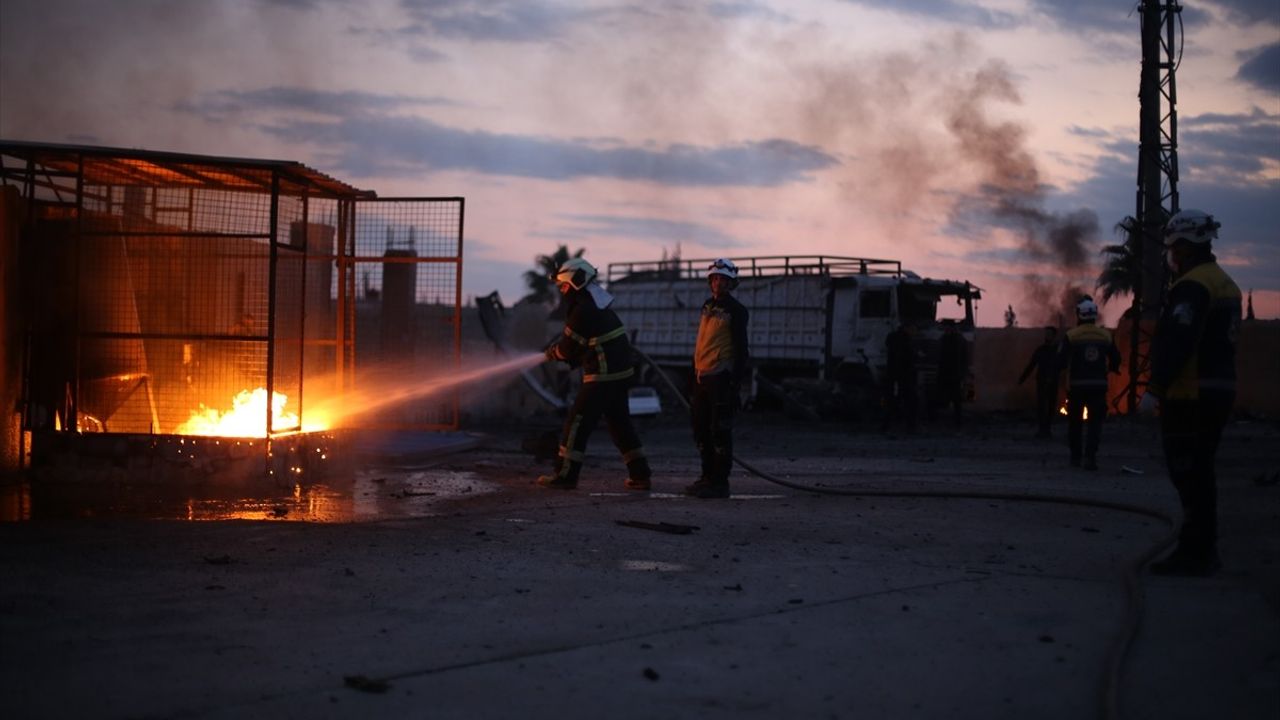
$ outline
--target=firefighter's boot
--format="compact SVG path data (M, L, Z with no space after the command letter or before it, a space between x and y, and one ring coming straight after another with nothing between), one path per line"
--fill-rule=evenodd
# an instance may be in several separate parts
M581 463L563 460L554 474L540 476L536 481L539 486L550 489L571 490L576 488Z
M624 484L627 489L645 491L651 490L651 469L646 457L641 456L628 461L626 464L628 471L628 477Z
M688 496L703 499L720 499L730 497L729 485L727 481L715 482L702 478L685 488L684 494Z
M1153 562L1150 566L1150 570L1153 575L1168 576L1197 577L1206 577L1212 575L1221 568L1221 561L1216 551L1187 551L1180 545L1172 554L1163 560Z

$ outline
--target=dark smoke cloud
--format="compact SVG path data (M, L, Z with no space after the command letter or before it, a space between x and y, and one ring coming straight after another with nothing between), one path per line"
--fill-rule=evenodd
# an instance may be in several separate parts
M1236 76L1240 80L1244 81L1265 92L1280 93L1280 42L1256 49L1241 65Z
M981 192L956 205L955 213L965 215L963 224L972 227L972 221L986 216L994 226L1011 229L1019 235L1025 257L1040 264L1058 267L1060 272L1053 275L1028 275L1023 279L1026 303L1021 313L1036 324L1055 322L1065 307L1073 307L1081 294L1080 277L1091 273L1089 263L1099 242L1098 215L1088 208L1060 214L1046 209L1046 192L1035 159L1025 146L1026 130L1016 123L992 121L984 110L993 101L1018 102L1019 96L1006 65L990 61L955 91L947 116L947 126L957 141L962 156L981 172Z

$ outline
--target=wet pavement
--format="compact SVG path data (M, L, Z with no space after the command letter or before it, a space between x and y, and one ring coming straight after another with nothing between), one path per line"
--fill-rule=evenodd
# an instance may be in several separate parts
M348 482L295 487L253 498L177 497L130 512L142 495L119 489L97 500L66 488L58 501L28 489L26 519L0 525L0 703L14 717L218 717L1029 718L1104 717L1103 679L1118 677L1120 718L1273 718L1280 701L1280 486L1269 484L1280 436L1277 425L1238 422L1228 430L1220 465L1224 572L1207 579L1143 578L1146 612L1118 676L1108 672L1107 658L1127 615L1121 570L1169 533L1157 517L1099 506L1132 504L1175 515L1177 502L1163 474L1153 426L1122 421L1108 424L1097 474L1069 469L1061 442L1031 442L1027 428L1000 418L977 418L962 430L940 425L916 436L886 436L843 426L799 426L780 418L748 415L739 431L739 451L755 465L793 484L846 491L903 491L903 497L839 497L782 486L738 472L730 500L698 501L681 496L697 465L683 421L645 418L639 429L656 467L653 493L626 492L623 469L602 429L592 439L588 467L576 492L546 491L531 482L546 466L520 449L531 428L494 429L472 447L443 454L361 463ZM1014 495L1044 495L1088 501L1053 503L1009 499Z

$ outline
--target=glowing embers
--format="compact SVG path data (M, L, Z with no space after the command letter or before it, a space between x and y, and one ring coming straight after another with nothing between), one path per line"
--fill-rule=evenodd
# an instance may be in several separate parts
M254 390L244 390L234 396L231 410L223 411L200 404L200 409L192 412L191 417L176 428L174 434L227 437L266 437L267 409L267 390L260 387ZM330 424L323 418L312 417L317 413L311 413L303 426L299 429L299 418L296 412L286 411L288 396L278 392L272 392L271 400L272 433L293 431L314 432L327 430Z

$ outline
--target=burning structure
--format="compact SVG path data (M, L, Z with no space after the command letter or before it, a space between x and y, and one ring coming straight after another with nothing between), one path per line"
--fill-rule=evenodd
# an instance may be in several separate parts
M324 458L340 427L456 428L457 399L433 399L363 412L339 401L368 375L394 364L396 372L426 375L458 366L459 328L463 198L379 198L296 162L229 158L109 148L0 141L0 249L21 272L17 290L6 292L5 341L19 345L18 465L84 464L92 457L134 470L264 464L267 474L302 473ZM356 297L356 277L389 291Z

